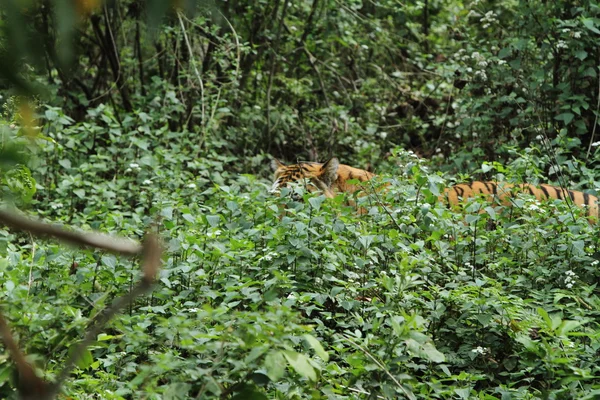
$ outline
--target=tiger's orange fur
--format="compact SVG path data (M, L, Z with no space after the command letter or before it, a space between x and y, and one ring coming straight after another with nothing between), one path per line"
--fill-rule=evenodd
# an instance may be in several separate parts
M314 187L322 191L326 197L330 198L334 197L336 192L344 192L353 193L359 189L358 185L348 183L348 181L356 179L362 182L368 181L374 177L373 173L346 165L340 164L337 158L332 158L325 163L307 162L301 162L297 164L289 165L285 165L278 160L274 159L272 164L275 174L275 180L272 190L274 191L290 183L305 179L311 182Z
M476 181L469 184L465 183L446 188L443 195L439 196L439 200L453 206L459 205L464 199L480 195L487 196L491 199L497 198L504 204L509 204L515 193L527 193L539 200L554 199L567 200L581 208L586 207L586 215L592 219L598 219L598 197L579 191L563 189L559 187L543 184L538 187L528 184L513 184L501 182L490 182ZM347 183L355 179L361 182L366 182L372 179L375 175L370 172L339 163L338 158L332 158L324 163L306 162L290 165L286 165L275 159L272 164L275 173L275 181L273 185L273 191L289 183L305 179L312 183L312 188L322 191L326 197L333 198L336 193L343 192L352 193L360 189L363 185Z

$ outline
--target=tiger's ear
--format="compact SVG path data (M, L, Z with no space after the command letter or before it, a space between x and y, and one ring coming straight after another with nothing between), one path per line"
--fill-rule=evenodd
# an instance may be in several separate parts
M337 158L333 157L324 163L321 167L321 173L320 178L329 188L334 183L338 176L338 172L339 162Z
M285 167L285 165L278 160L279 159L273 158L271 161L271 167L275 172L278 168L282 167Z

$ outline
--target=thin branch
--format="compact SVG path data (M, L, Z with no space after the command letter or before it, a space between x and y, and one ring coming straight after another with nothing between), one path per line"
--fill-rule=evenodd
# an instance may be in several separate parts
M36 246L33 235L30 232L30 237L32 245L32 250L30 267L29 272L28 282L27 299L29 298L30 290L33 283L33 267L35 259L35 250Z
M199 82L200 87L201 103L201 121L200 125L205 127L205 113L204 88L203 82L196 64L196 62L191 45L189 41L188 37L183 21L181 12L178 11L177 14L185 41L191 61L192 66L195 74Z
M267 87L266 100L266 115L267 145L269 150L271 147L271 132L273 128L271 126L271 94L276 66L277 53L279 50L281 36L282 26L285 26L285 19L290 2L284 0L284 3L280 18L280 23L278 27L273 47L271 49L270 68Z
M49 391L49 384L37 376L34 369L26 360L24 355L20 350L18 345L13 337L7 322L1 312L0 314L0 333L2 340L17 368L19 379L19 393L21 399L29 398L46 399Z
M598 79L598 86L597 101L597 105L595 115L594 124L592 133L587 151L586 156L586 161L590 159L589 158L591 152L592 146L594 142L595 134L598 122L598 115L600 111L600 79Z
M235 40L236 48L236 59L235 82L239 82L240 69L241 61L241 48L238 35L232 24L230 22L225 16L224 14L219 11L220 15L222 16L229 26L233 34Z
M136 255L141 253L142 248L138 242L131 240L118 239L113 237L93 232L70 231L60 226L30 219L15 211L0 210L0 222L6 225L19 230L25 231L37 236L52 236L62 241L81 246L87 246L102 249L113 253L117 253L127 255Z
M401 389L408 398L414 398L414 395L406 390L403 386L389 371L382 363L378 360L366 349L351 339L348 335L344 335L344 339L354 346L359 349L379 367L397 386L397 387Z
M54 385L54 394L57 394L62 384L69 375L83 354L85 349L94 341L108 322L121 310L138 297L149 291L157 276L160 265L162 252L162 248L156 235L149 234L143 244L143 255L142 268L143 276L139 283L127 294L117 299L110 308L106 309L96 320L85 336L84 340L79 343L67 360Z

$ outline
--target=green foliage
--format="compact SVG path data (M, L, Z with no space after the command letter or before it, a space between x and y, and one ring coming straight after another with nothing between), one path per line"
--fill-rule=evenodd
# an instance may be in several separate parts
M185 135L153 140L153 153L141 152L132 140L140 130L117 134L91 158L83 146L65 144L84 144L95 127L54 122L44 127L44 133L56 140L44 142L43 150L51 157L39 180L53 194L50 201L39 192L32 206L53 219L134 237L141 235L151 216L160 217L159 228L167 249L159 281L150 297L139 299L99 336L64 389L67 395L81 398L92 392L106 398L148 397L153 398L324 398L328 396L372 396L417 398L494 397L503 393L518 398L543 397L545 392L591 398L596 391L596 325L597 235L581 214L560 202L539 204L526 197L516 199L513 207L491 207L477 199L456 212L434 201L444 181L411 153L398 151L393 163L401 166L393 175L380 179L391 183L386 192L354 199L369 212L359 216L342 195L330 200L304 193L302 202L267 194L269 183L252 175L228 172L224 166L237 160L213 154L197 160ZM135 261L18 237L5 232L2 280L6 312L25 349L53 377L94 316L117 295L126 292L139 274ZM7 396L11 386L6 376L1 391Z
M185 8L188 13L171 12L163 1L83 2L10 2L0 5L1 105L0 188L4 203L13 202L46 219L138 239L155 223L166 246L163 268L153 294L139 299L109 325L83 356L63 392L72 398L270 398L547 399L596 398L600 392L598 382L598 227L590 226L581 211L557 200L542 204L522 195L509 208L474 199L456 211L436 202L445 185L470 179L557 184L578 190L598 188L597 65L598 6L595 2L375 1L230 1ZM97 314L139 279L137 261L88 250L77 250L8 230L0 230L0 281L4 312L31 362L51 381ZM307 193L300 187L283 189L280 198L268 194L270 153L291 160L338 156L344 163L374 168L381 174L372 184L388 186L372 195L339 195L333 200ZM14 396L10 360L0 358L0 398ZM37 92L36 111L13 95ZM397 148L407 146L431 162ZM454 178L433 170L463 172ZM296 190L303 201L292 201L289 190ZM352 201L367 212L358 215Z

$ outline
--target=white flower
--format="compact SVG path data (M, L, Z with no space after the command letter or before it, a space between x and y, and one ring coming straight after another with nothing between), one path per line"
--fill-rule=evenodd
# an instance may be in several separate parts
M593 142L591 145L592 147L596 147L600 146L600 141L596 142Z
M63 207L63 204L61 203L55 203L51 204L51 206L53 209L58 209Z
M152 181L148 179L144 180L143 183L144 185L148 185L152 184Z
M559 40L556 45L556 48L559 49L568 49L568 45L565 41L561 40Z
M485 29L486 29L491 26L490 25L489 23L484 23L486 24L483 24L482 28Z
M132 169L138 169L140 168L139 164L135 163L130 163L129 167Z
M213 232L208 232L207 235L210 238L212 238L220 236L222 233L222 231L220 230L216 230Z
M471 73L473 71L471 67L469 67L465 70L469 73Z
M127 174L127 172L131 172L133 170L131 168L127 168L125 171Z
M471 58L476 59L480 58L480 53L478 52L474 52L471 54Z
M571 289L573 286L573 284L571 283L569 283L565 286L569 289Z
M576 274L571 270L567 270L565 273L565 275L570 276L576 276Z
M570 29L566 28L561 30L563 31L561 32L565 33L569 33L570 31Z
M197 187L195 183L191 183L186 186L189 188L195 189Z
M198 308L190 308L188 311L188 312L195 313L198 311Z
M479 354L485 354L487 351L487 349L480 346L478 346L477 348L470 350L474 353Z
M581 37L581 32L577 31L573 33L573 37L576 39L580 39Z
M503 65L507 63L505 60L499 60L497 61L498 65Z
M595 266L600 262L597 260L593 260L595 261L592 261L591 265L594 266Z
M479 62L478 65L483 68L487 67L488 63L488 62L483 60Z

